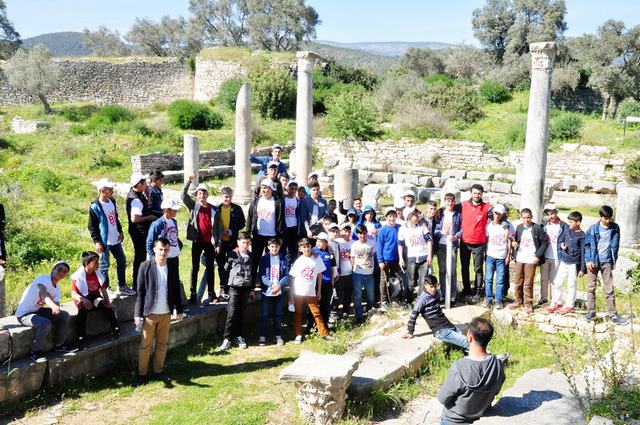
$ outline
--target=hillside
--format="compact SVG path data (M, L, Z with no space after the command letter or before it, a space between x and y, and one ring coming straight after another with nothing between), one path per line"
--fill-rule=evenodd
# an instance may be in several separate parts
M402 41L382 42L363 42L345 43L322 40L316 40L317 43L339 48L363 51L373 55L386 56L401 56L410 48L427 48L436 50L456 47L454 44L439 42L406 42Z
M367 69L379 74L382 74L389 69L400 64L400 56L394 56L375 55L361 50L337 47L331 45L315 42L310 42L305 44L304 48L311 50L316 52L325 58L334 60L339 63L349 66Z
M29 48L38 44L42 44L47 47L50 52L53 56L69 57L86 56L92 54L91 50L83 46L82 41L82 32L59 32L57 33L51 33L43 34L33 37L24 39L23 42L24 47Z

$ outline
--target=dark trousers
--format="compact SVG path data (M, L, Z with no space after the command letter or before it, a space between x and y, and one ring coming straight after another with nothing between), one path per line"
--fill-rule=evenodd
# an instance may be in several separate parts
M388 294L388 282L392 279L396 277L400 274L400 267L398 262L386 262L384 270L380 270L380 282L379 286L380 294L380 299L383 303L391 301Z
M283 241L283 247L290 265L295 261L298 255L298 240L299 240L297 227L291 227L285 229Z
M461 268L463 284L463 291L468 294L472 293L471 289L470 274L469 268L471 260L471 256L473 256L474 272L475 273L474 282L473 293L477 293L482 295L482 290L484 278L483 273L483 266L485 261L484 257L485 251L485 244L468 244L464 242L460 242L460 250Z
M255 283L257 278L257 270L259 265L259 261L262 255L264 254L268 244L268 240L274 236L264 236L257 234L252 236L251 247L252 245L251 257L252 255L252 265L251 263L252 271L252 282Z
M224 269L224 265L225 265L229 255L233 250L236 246L230 241L222 241L221 246L220 253L216 257L216 262L218 267L218 271L220 280L220 290L221 294L223 293L228 294L229 290L228 284L229 276L229 272Z
M273 328L274 336L282 336L281 325L283 313L284 295L275 296L262 296L260 332L260 336L267 337L267 331L270 319L273 317Z
M134 230L133 230L128 233L131 237L134 250L133 271L133 275L134 289L137 288L137 280L139 267L141 263L145 261L147 256L146 245L146 235Z
M331 314L336 316L340 313L339 308L342 305L341 315L348 316L353 295L353 280L352 275L345 275L347 276L342 276L335 282L335 292L336 296L332 298Z
M333 286L330 281L323 281L321 287L321 298L318 304L319 309L321 317L325 325L328 325L328 322L331 309L333 290ZM307 312L307 330L311 330L316 323L313 315L310 309Z
M377 255L374 255L374 269L373 276L374 288L373 286L374 292L374 301L376 305L381 301L380 287L381 273L378 260Z
M252 288L247 288L229 287L229 298L227 306L227 314L225 327L223 337L229 340L242 335L244 320L244 315L246 308L248 298Z
M204 252L205 260L205 265L207 273L207 284L209 300L212 300L216 298L214 286L214 272L215 248L211 242L205 241L207 242L193 242L191 255L192 265L190 287L190 293L191 297L196 296L196 293L200 263L200 257Z
M86 323L89 313L94 312L99 312L107 319L110 324L112 332L119 330L118 323L116 318L114 309L106 306L101 300L97 307L93 306L90 310L85 309L81 303L78 308L78 312L76 322L76 328L78 339L86 340ZM93 303L98 296L94 295L88 295L86 298Z
M418 288L418 292L421 293L424 282L429 269L429 266L426 259L420 262L416 262L417 258L408 258L407 269L408 276L405 295L407 303L411 304L415 297L414 292L416 287Z

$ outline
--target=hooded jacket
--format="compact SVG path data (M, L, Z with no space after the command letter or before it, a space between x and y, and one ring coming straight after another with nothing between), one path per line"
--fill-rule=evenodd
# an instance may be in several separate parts
M598 246L600 239L600 223L598 222L590 226L586 233L584 241L584 262L587 263L592 262L596 267L600 266ZM620 236L620 228L617 223L612 222L608 227L611 229L610 256L614 265L616 263L618 256Z
M189 210L189 221L187 227L187 239L191 241L198 241L198 212L201 207L199 203L195 202L192 197L188 195L188 190L191 183L190 182L186 182L181 193L181 200ZM218 215L218 211L212 204L206 204L211 210L212 231L211 232L212 236L211 243L216 247L221 245L221 226L220 219Z
M99 199L95 199L92 203L89 210L88 229L94 243L100 243L106 247L108 238L108 232L109 226L107 217L100 203ZM122 234L122 226L118 217L117 206L114 198L110 198L110 199L114 206L117 230L119 234Z
M480 418L491 405L495 397L500 391L505 380L504 368L502 364L493 354L489 354L485 359L477 361L466 357L457 361L450 367L446 381L440 389L437 396L439 401L444 405L442 417L450 424L469 424Z

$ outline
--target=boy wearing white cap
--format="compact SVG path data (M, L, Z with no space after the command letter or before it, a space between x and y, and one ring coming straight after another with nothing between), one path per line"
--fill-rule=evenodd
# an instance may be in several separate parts
M495 305L497 309L502 309L505 294L504 285L510 259L510 239L511 233L509 224L505 220L506 209L503 205L499 204L493 207L492 217L492 221L488 223L486 231L487 235L486 271L485 278L485 298L484 305L488 307L495 301ZM493 291L494 271L496 276L496 285L495 296Z
M546 218L546 224L542 225L549 241L545 254L545 262L541 265L540 272L541 281L539 306L547 305L549 298L549 288L554 283L559 265L558 254L558 238L562 231L566 231L567 224L559 219L557 209L554 204L549 203L545 205L543 211Z
M133 274L133 280L136 281L140 264L146 260L146 241L151 223L158 218L154 215L149 207L148 190L146 177L139 173L134 173L131 177L130 182L131 186L126 198L126 207L128 222L128 232L131 238L134 249Z

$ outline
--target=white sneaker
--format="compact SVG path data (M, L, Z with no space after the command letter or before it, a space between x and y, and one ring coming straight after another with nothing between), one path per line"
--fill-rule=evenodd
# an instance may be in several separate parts
M279 346L283 346L286 344L281 336L277 336L275 337L276 345Z
M114 291L109 288L107 288L108 296L109 294L109 299L112 301L118 298L119 294L119 292L118 291Z
M260 336L258 341L258 345L261 346L265 346L266 344L266 337L262 336Z
M293 313L294 311L295 313L295 307L293 303L289 303L288 306L288 311Z
M225 338L219 348L219 351L224 352L229 350L232 346L231 341Z
M295 337L294 344L301 344L302 342L302 335L299 335Z
M236 343L240 349L247 349L248 347L245 341L242 337L238 336L236 339Z

